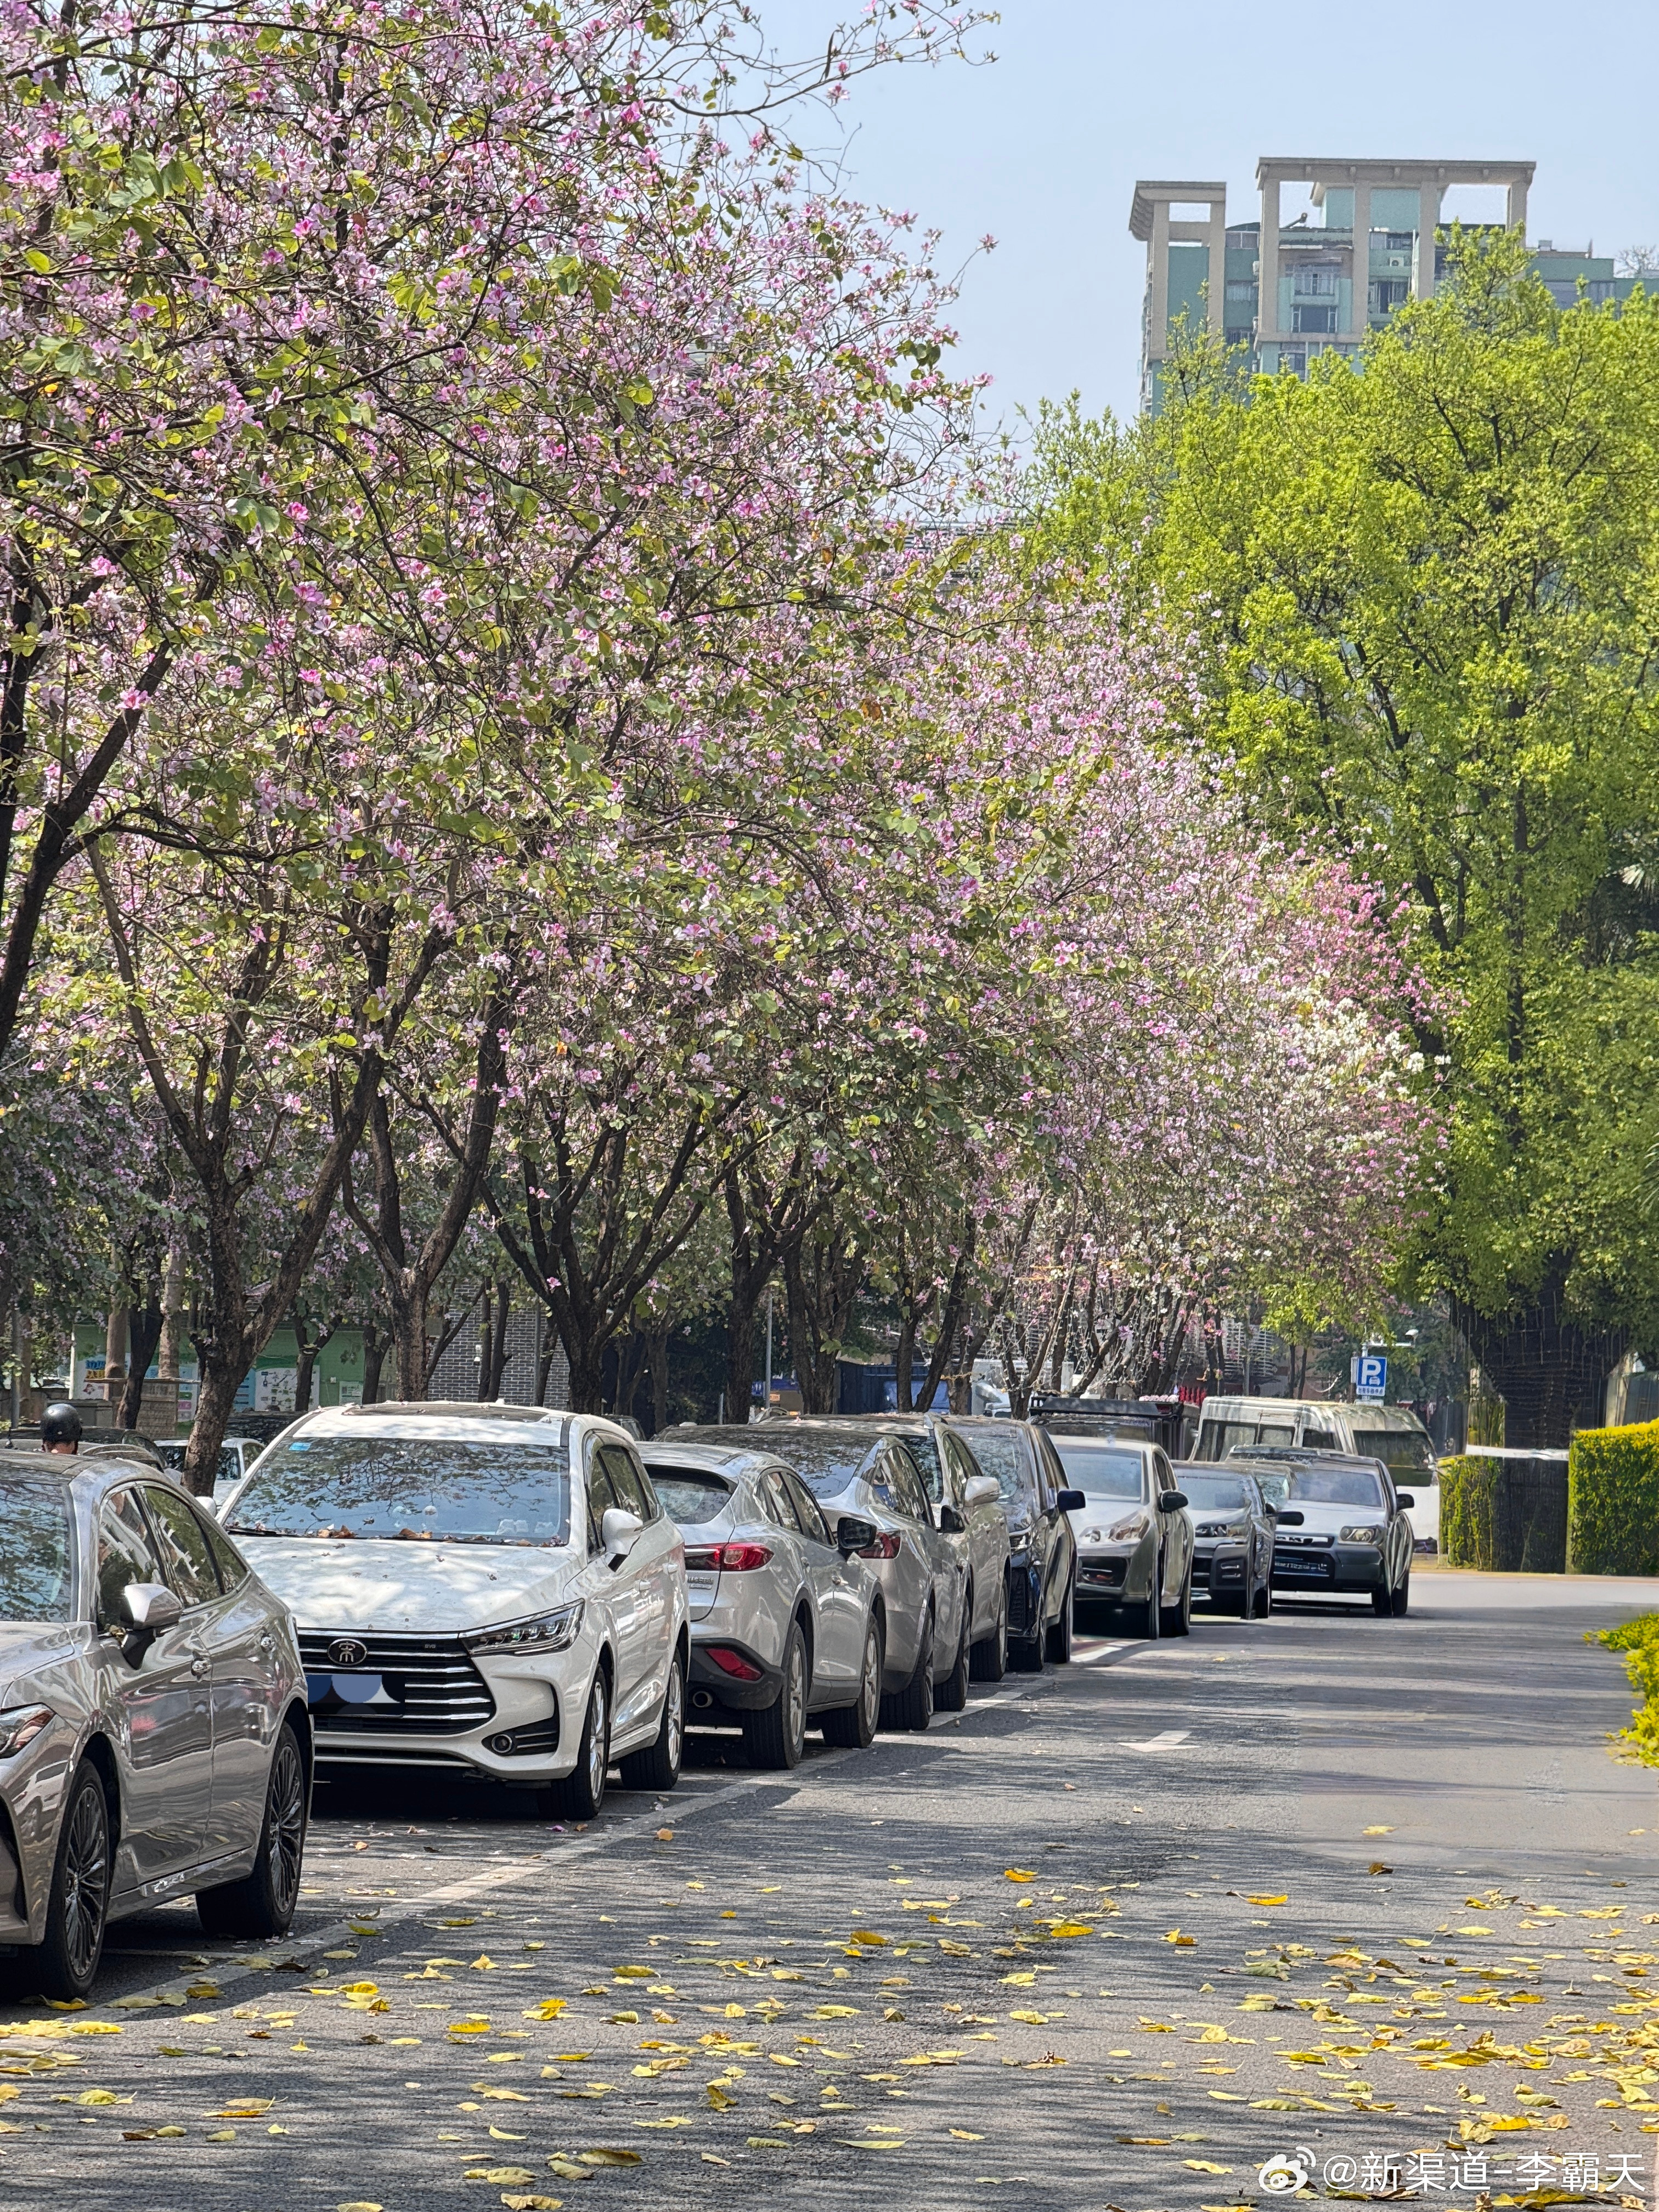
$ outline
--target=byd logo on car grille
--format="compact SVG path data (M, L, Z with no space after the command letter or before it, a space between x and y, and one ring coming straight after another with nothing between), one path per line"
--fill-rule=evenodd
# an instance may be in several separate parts
M363 1641L349 1638L340 1638L331 1641L326 1649L326 1657L331 1666L349 1668L362 1666L368 1656L368 1646Z

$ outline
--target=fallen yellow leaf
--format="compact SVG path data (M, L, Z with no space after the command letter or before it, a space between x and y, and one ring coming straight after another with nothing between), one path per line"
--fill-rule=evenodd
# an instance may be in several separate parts
M1005 1878L1012 1882L1024 1883L1034 1881L1036 1877L1035 1870L1027 1870L1013 1868L1005 1869Z
M1288 1894L1267 1895L1247 1895L1246 1900L1260 1907L1274 1907L1285 1905L1289 1902Z

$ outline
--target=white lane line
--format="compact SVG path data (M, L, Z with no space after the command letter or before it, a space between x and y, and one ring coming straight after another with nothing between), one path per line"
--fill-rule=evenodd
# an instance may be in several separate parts
M1140 1741L1125 1740L1127 1747L1145 1752L1154 1752L1175 1749L1187 1743L1190 1735L1189 1730L1165 1730L1149 1739Z

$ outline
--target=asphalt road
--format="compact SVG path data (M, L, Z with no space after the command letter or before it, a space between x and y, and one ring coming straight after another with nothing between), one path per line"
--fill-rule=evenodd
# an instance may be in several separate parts
M1303 1606L1256 1625L1198 1620L1188 1641L1084 1645L1073 1667L975 1692L969 1711L861 1754L815 1750L793 1776L756 1776L706 1738L672 1800L617 1795L586 1832L554 1832L505 1793L325 1792L313 1827L301 1917L289 1942L231 1951L204 1942L185 1907L118 1929L96 2007L0 2010L0 2203L103 2212L318 2212L565 2205L597 2212L745 2203L1104 2208L1146 2212L1277 2202L1258 2170L1280 2154L1315 2195L1381 2198L1430 2157L1426 2202L1648 2203L1659 2138L1659 1800L1654 1772L1616 1764L1605 1740L1630 1711L1622 1665L1583 1632L1659 1604L1659 1585L1466 1575L1419 1571L1408 1620Z

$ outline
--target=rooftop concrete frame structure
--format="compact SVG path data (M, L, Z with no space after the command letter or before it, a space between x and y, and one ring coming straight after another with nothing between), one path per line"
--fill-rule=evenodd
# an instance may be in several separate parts
M1443 192L1451 185L1496 185L1506 189L1505 227L1525 231L1527 194L1536 167L1533 161L1421 161L1267 157L1259 161L1255 174L1261 207L1256 350L1293 335L1279 328L1279 278L1281 246L1280 189L1286 183L1308 184L1315 204L1322 208L1332 188L1353 193L1353 211L1348 231L1351 269L1347 336L1358 342L1368 328L1369 254L1372 192L1415 192L1420 207L1412 291L1418 299L1431 296L1437 266L1433 247Z
M1331 348L1350 354L1409 296L1431 297L1437 282L1436 239L1445 190L1459 184L1503 189L1507 227L1524 233L1533 161L1374 160L1264 156L1256 167L1261 218L1228 224L1225 184L1212 180L1142 179L1135 186L1128 228L1147 246L1147 281L1143 309L1142 404L1156 409L1173 323L1202 327L1230 346L1248 348L1255 368L1271 374L1285 367L1302 374L1311 355ZM1306 185L1322 221L1282 225L1281 195L1284 185Z

